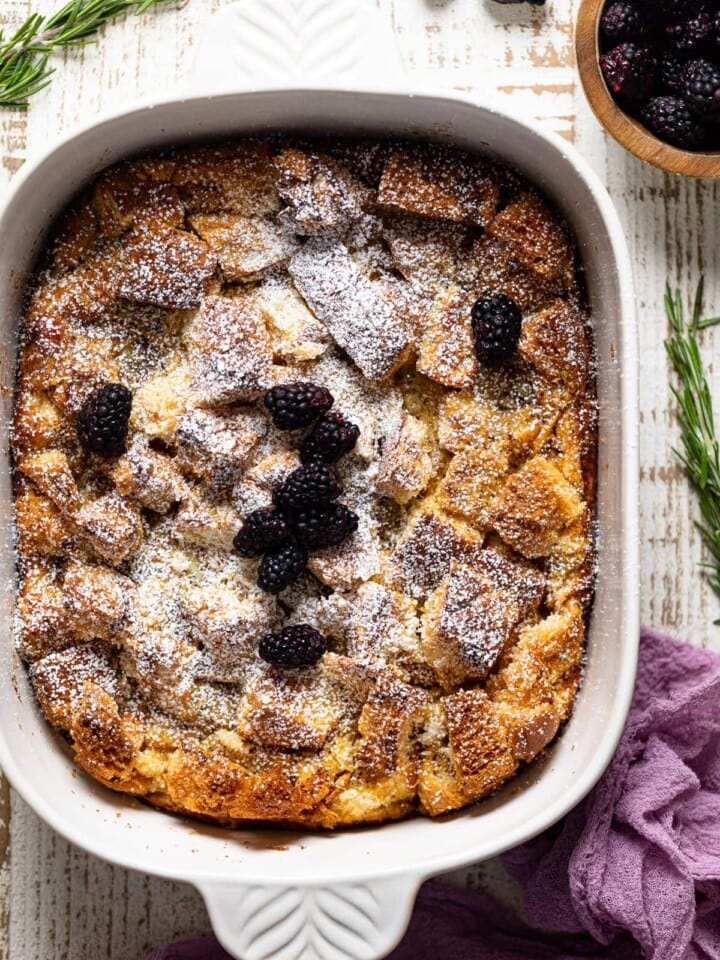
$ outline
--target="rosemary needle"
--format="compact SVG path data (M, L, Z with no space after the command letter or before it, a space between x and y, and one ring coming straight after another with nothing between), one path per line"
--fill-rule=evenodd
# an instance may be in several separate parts
M137 16L163 0L71 0L66 5L49 17L34 13L8 38L0 29L0 107L25 107L31 97L50 83L54 69L48 62L49 54L61 49L93 42L92 38L105 23L132 10Z
M679 448L674 451L686 468L698 495L701 519L695 523L702 535L710 555L710 562L700 564L706 569L711 586L720 594L720 445L716 436L711 392L703 368L697 332L720 323L720 317L701 319L704 282L701 278L697 288L690 319L686 323L680 291L673 292L667 283L665 294L665 307L670 327L670 335L665 342L666 350L680 381L680 387L670 387L678 403L678 417L681 431Z

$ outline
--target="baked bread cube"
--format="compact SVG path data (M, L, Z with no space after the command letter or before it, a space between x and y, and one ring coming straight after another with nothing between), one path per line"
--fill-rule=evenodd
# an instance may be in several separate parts
M58 320L65 320L81 326L88 326L106 319L112 311L119 294L119 272L120 260L114 248L97 253L89 253L75 269L54 279L42 290L36 292L29 304L28 317L33 332L37 337L41 325L50 323L59 327Z
M438 412L438 442L441 448L457 453L469 448L479 450L492 446L500 453L505 452L511 461L523 458L532 450L541 429L541 411L533 406L507 410L500 410L480 402L472 394L464 392L447 394L440 401Z
M74 559L68 564L62 584L62 600L68 623L79 637L90 639L118 640L131 615L135 586L132 580L106 567L88 564Z
M378 191L378 203L384 208L433 219L446 220L484 227L491 221L498 203L500 192L499 178L494 168L475 157L437 144L397 149L391 154L384 167Z
M191 354L192 385L201 406L213 407L251 400L273 385L272 353L267 333L256 305L247 297L232 298L212 296L205 299L187 335Z
M91 339L80 334L56 358L55 364L49 369L46 382L48 387L52 386L52 397L54 402L65 421L65 427L73 427L77 416L85 401L96 388L119 380L119 366L117 360L109 354L106 346L98 339Z
M146 792L151 788L151 781L134 770L134 763L144 740L143 724L137 716L126 714L121 716L117 700L106 692L98 683L87 682L73 710L72 722L69 730L76 762L98 780L116 789L122 783L122 789L129 793Z
M130 421L130 425L148 438L160 440L168 445L173 443L178 423L181 417L193 405L192 380L192 371L188 363L181 360L172 363L165 369L146 380L134 394Z
M590 352L586 323L579 309L572 302L557 300L553 305L530 318L524 323L517 351L546 379L563 385L571 397L584 393L590 366Z
M195 408L179 418L175 434L178 464L187 472L204 479L214 488L219 490L232 486L239 477L258 445L266 429L266 420L255 412L229 411L221 412Z
M421 727L430 702L430 696L383 673L378 679L363 709L358 722L360 738L355 757L355 775L344 788L337 791L330 801L331 809L345 822L369 822L386 819L388 809L393 810L393 816L400 817L411 811L417 787L420 758L415 739Z
M492 792L514 773L519 761L513 756L512 743L504 726L486 693L478 689L468 690L464 689L442 698L441 702L447 725L451 755L456 775L467 798L477 799Z
M280 205L276 184L276 175L267 142L248 140L241 143L176 151L173 156L172 182L176 185L189 214L232 213L242 217L263 216L277 211Z
M54 444L60 439L63 423L59 409L51 400L45 391L32 391L25 377L21 376L18 383L19 393L16 398L15 415L12 435L14 447L17 452L42 449Z
M539 557L549 553L556 539L569 524L578 516L582 509L582 501L577 492L553 463L543 457L536 457L529 461L511 477L495 504L493 525L504 541L526 557Z
M495 712L506 731L511 751L516 759L529 763L554 737L567 710L566 695L569 688L574 694L575 684L566 680L568 673L578 670L579 660L571 645L564 642L550 645L562 660L567 656L564 666L553 678L540 653L540 644L535 651L535 631L555 621L548 632L552 634L559 618L552 616L538 624L521 631L520 639L502 670L488 681L487 692L492 698ZM557 686L558 698L552 686L560 676L562 680Z
M244 480L266 491L266 497L275 487L279 486L291 472L301 465L297 450L280 448L273 444L271 448L272 452L258 455L254 458L254 462L250 463L244 475Z
M188 494L187 485L173 458L152 449L143 435L136 435L132 439L126 453L120 457L108 468L107 473L120 494L135 500L146 508L160 514L166 514Z
M19 637L19 651L24 660L32 662L78 642L78 635L71 629L64 604L62 591L55 571L44 564L34 564L32 569L28 571L19 590L17 602L17 615L21 629Z
M173 535L182 541L207 548L228 552L232 550L233 539L241 524L241 518L230 504L212 502L200 487L192 490L187 498L182 501L173 522Z
M504 243L513 259L544 283L556 283L568 289L574 282L574 251L571 243L557 216L537 194L529 189L518 194L487 226L488 235Z
M463 260L462 247L468 242L469 230L461 224L397 215L383 224L383 235L390 249L394 265L406 279L415 283L421 288L429 290L436 286L447 286L457 279L461 271L460 264Z
M341 234L347 231L351 223L360 217L373 196L372 191L339 163L329 156L306 152L293 148L287 148L274 157L273 161L278 177L278 190L281 198L289 204L290 220L294 230L301 235Z
M52 259L54 271L61 274L73 269L93 254L100 238L100 227L88 197L83 195L76 207L70 209L60 220L57 234L52 244Z
M431 379L446 386L458 389L469 389L473 385L477 370L470 316L472 304L466 293L457 287L452 286L445 289L436 297L422 322L418 347L417 370Z
M503 294L516 302L523 314L543 308L556 300L558 290L563 288L563 283L553 277L548 279L521 265L515 256L513 244L507 244L497 237L484 233L472 241L471 254L463 262L462 278L466 287L486 294Z
M546 561L548 601L557 609L570 600L575 600L586 605L590 602L594 585L593 550L593 517L586 504L583 511L565 530L557 540Z
M503 488L504 482L510 471L509 457L501 444L478 448L469 447L456 454L450 462L444 476L437 489L436 495L439 506L448 513L460 515L473 527L481 531L489 529L493 518L495 501Z
M556 611L537 623L529 623L522 628L518 642L518 651L526 651L538 661L551 688L552 696L556 693L558 683L568 671L581 665L583 653L583 643L586 623L582 606L577 600L570 600Z
M349 590L370 579L381 571L384 560L384 553L377 532L368 522L360 524L359 529L339 545L310 554L307 566L309 571L322 583L334 590Z
M327 673L322 664L310 669L292 672L277 670L273 668L262 668L255 679L250 683L242 697L238 719L238 731L251 742L264 747L280 747L284 749L317 751L322 748L342 718L344 707L340 695L328 681Z
M66 454L59 449L49 449L23 458L19 464L19 471L34 483L40 493L47 497L63 513L72 513L79 505L79 496L77 486Z
M477 558L474 569L478 573L487 578L494 589L509 597L518 606L520 618L524 618L538 609L545 595L546 587L546 576L540 569L522 557L507 550L486 547Z
M484 680L496 665L520 618L520 609L511 594L497 589L489 578L466 564L453 563L448 575L427 600L423 620L423 649L441 684L448 690L469 682Z
M99 687L111 696L116 696L118 691L116 658L106 645L99 643L88 643L69 647L64 650L52 653L32 665L30 669L30 678L41 708L53 725L64 731L69 730L87 684Z
M298 291L318 317L322 320L339 346L344 349L366 377L371 380L381 380L395 371L406 359L412 340L412 328L406 317L397 311L380 286L362 275L353 261L347 249L339 240L312 237L290 262L289 270Z
M362 737L358 749L360 775L377 781L403 767L409 788L414 787L417 777L417 753L413 748L412 737L419 730L432 698L425 692L401 682L387 671L382 671L379 676L362 710L358 723L358 731Z
M329 633L341 641L344 652L353 659L371 664L384 663L401 665L411 661L420 662L422 658L418 641L419 624L415 601L374 581L361 583L356 589L344 594L336 593L324 600L321 615L322 621Z
M111 238L118 237L136 223L163 223L176 228L182 228L184 224L184 207L180 200L176 187L168 183L150 179L141 180L128 164L123 164L103 174L95 183L92 192L92 203L98 224L104 235Z
M412 597L419 597L432 591L448 573L454 561L473 565L482 550L483 540L482 536L459 520L436 513L420 510L413 521L406 529L392 556L402 590Z
M139 511L132 502L113 491L83 505L75 514L73 519L82 537L99 557L117 565L132 555L137 549L143 537L143 526Z
M402 410L395 423L385 439L377 471L376 489L381 495L391 497L401 504L406 504L421 493L427 486L433 474L435 464L432 452L432 441L427 427L421 420Z
M397 145L389 141L370 142L351 138L344 138L337 141L323 141L323 149L326 153L335 158L353 174L374 189L378 187L385 162Z
M206 243L189 233L163 224L141 224L130 232L123 241L120 277L118 291L121 296L140 303L170 309L191 309L199 304L216 269L217 259Z
M70 550L76 541L76 529L69 519L63 515L50 499L28 488L15 497L15 516L19 551L22 556L39 555L49 557L62 557Z
M287 262L298 247L298 242L288 231L261 217L238 217L225 214L197 214L189 218L190 226L209 246L217 258L226 281L232 282L256 279L271 268Z
M315 359L320 356L328 349L330 338L327 328L308 307L292 286L271 282L262 286L256 293L256 300L261 314L271 336L274 360L306 361Z
M275 629L279 620L275 601L253 586L249 584L241 597L236 590L222 586L210 592L197 587L183 595L179 601L181 611L193 636L200 642L216 670L216 679L235 668L239 661L247 662L254 657L258 640L264 634Z

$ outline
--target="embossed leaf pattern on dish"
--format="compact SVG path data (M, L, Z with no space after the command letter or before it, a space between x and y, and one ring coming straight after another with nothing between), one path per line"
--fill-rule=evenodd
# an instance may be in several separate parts
M371 960L387 951L404 927L404 903L383 888L354 884L322 888L249 887L227 891L235 906L231 913L228 902L220 903L216 895L208 896L208 905L216 921L216 928L225 944L245 960Z
M240 4L232 6L232 42L229 48L235 52L236 62L233 66L240 75L251 78L255 83L311 77L318 80L343 77L356 69L361 54L360 43L361 30L357 22L359 9L356 0L257 0L247 6Z

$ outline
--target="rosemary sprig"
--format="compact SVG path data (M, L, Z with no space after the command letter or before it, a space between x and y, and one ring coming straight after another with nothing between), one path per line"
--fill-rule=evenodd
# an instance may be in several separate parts
M137 15L144 13L152 6L166 0L70 0L67 4L50 16L32 14L8 39L0 29L0 107L25 107L31 97L50 83L54 68L49 66L48 58L51 53L64 48L83 45L93 42L93 37L104 24L131 10Z
M667 353L680 380L680 388L670 387L678 403L678 415L681 431L681 448L674 451L686 468L699 497L701 520L695 522L703 537L711 558L710 562L701 564L708 572L709 581L714 590L720 594L720 444L716 435L711 393L703 367L698 338L699 331L720 323L720 317L701 318L704 282L702 278L697 287L690 319L686 323L680 291L673 292L667 283L665 294L665 307L670 327L670 336L665 342Z

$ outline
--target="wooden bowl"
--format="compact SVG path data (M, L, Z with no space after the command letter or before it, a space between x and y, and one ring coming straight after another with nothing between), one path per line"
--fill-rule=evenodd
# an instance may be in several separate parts
M700 152L682 150L660 140L647 130L640 122L624 112L612 97L607 87L599 66L600 45L599 36L600 17L607 0L582 0L578 15L575 38L576 58L582 83L591 108L602 125L622 146L639 158L666 171L693 177L720 177L720 151Z

